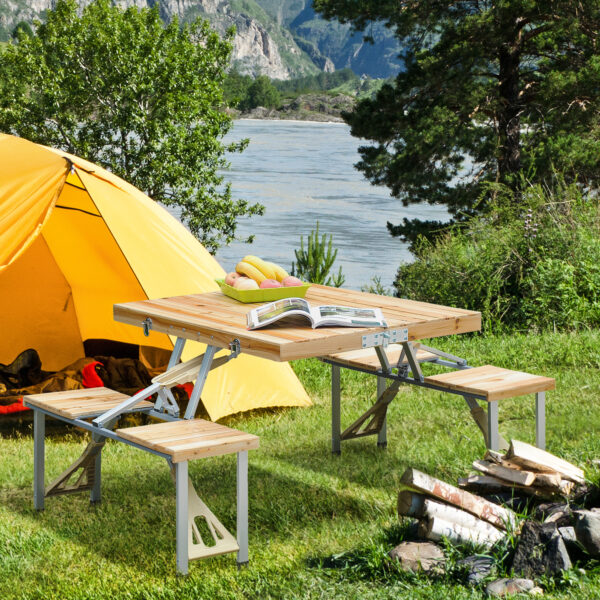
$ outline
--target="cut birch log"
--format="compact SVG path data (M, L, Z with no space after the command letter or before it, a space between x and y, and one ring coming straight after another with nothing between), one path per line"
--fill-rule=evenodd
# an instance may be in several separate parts
M424 517L424 502L426 498L424 495L416 493L410 490L401 490L398 495L397 509L399 517L404 516L418 518Z
M560 473L562 477L578 483L585 483L584 474L583 470L568 462L536 447L517 440L512 440L509 449L506 454L505 458L510 461L524 466L530 468L544 472L556 472Z
M471 542L484 545L489 547L501 539L506 535L494 528L493 532L479 528L473 528L448 521L438 517L430 518L423 522L423 526L420 531L428 539L435 541L439 541L444 537L455 543L460 543ZM479 523L484 524L480 520Z
M473 469L509 482L524 486L529 486L533 484L536 479L535 473L528 471L518 471L507 467L500 464L496 464L492 462L483 460L477 460L472 463Z
M479 531L482 535L487 534L487 536L495 541L500 537L504 537L505 532L501 532L494 526L465 511L450 505L440 503L428 498L423 501L423 514L429 520L437 518L451 523Z
M460 508L505 530L507 525L515 526L517 521L515 513L509 509L497 505L482 498L453 486L412 468L408 468L401 477L401 482L407 486Z

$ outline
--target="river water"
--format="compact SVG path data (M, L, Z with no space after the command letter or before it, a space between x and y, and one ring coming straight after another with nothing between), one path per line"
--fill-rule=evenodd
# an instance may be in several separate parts
M377 275L386 287L391 287L399 264L412 259L407 247L387 232L386 222L399 223L403 218L444 219L447 213L444 207L424 205L404 207L400 201L389 196L388 188L371 186L352 165L359 159L357 149L361 142L350 135L348 126L344 124L269 120L236 120L227 140L250 138L250 144L243 153L230 155L231 167L224 175L232 184L232 197L262 203L266 207L265 216L241 219L237 230L240 237L255 234L254 244L235 242L219 250L216 257L227 271L234 270L235 265L245 254L254 254L275 262L289 270L302 235L305 240L318 221L320 232L333 235L333 246L338 249L335 271L340 265L346 278L344 287L359 289Z

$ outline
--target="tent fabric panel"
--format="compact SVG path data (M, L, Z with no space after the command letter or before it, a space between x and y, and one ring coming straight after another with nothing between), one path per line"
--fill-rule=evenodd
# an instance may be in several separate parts
M82 339L109 339L126 343L151 345L162 348L173 348L167 335L154 333L149 337L145 337L141 329L118 323L113 318L113 305L117 299L124 302L147 299L146 295L102 218L82 211L59 208L63 204L71 207L88 206L89 199L87 191L66 184L63 189L51 218L45 226L43 234L60 269L70 284Z
M22 139L0 134L0 272L13 262L33 241L39 234L50 213L66 177L70 166L65 158L48 152L44 148Z
M21 256L4 270L0 276L0 363L9 364L23 351L29 348L37 350L42 362L42 369L54 371L61 369L84 355L83 346L80 335L70 286L56 264L43 236L38 236Z
M214 280L224 276L225 272L214 258L182 224L157 203L139 192L134 196L93 175L76 169L80 177L100 211L149 298L180 295L217 290L218 286Z
M189 231L162 207L139 192L135 196L76 167L77 172L103 216L137 275L148 298L156 298L212 291L219 289L214 279L225 275L224 270ZM211 418L215 420L226 415L267 406L311 406L310 399L289 365L243 355L223 367L210 372L201 398ZM187 342L183 358L188 359L203 352L202 344Z
M272 407L308 407L312 405L311 400L291 368L289 364L270 361L242 353L235 359L209 373L202 394L202 401L211 419L215 421L225 416L254 409ZM199 344L187 342L186 351L193 353L191 346L199 346Z

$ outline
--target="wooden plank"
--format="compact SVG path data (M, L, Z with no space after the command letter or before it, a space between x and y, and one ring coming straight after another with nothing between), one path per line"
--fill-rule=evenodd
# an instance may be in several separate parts
M257 436L202 419L177 421L119 429L115 431L120 437L157 451L171 456L174 463L187 460L236 452L240 449L252 449L258 447L259 440Z
M536 477L535 473L527 471L518 471L501 465L495 464L489 461L481 460L477 460L472 463L474 469L483 473L497 477L497 478L524 486L530 486L536 481Z
M174 463L220 455L255 449L259 447L259 438L255 436L247 438L238 438L240 441L233 442L226 445L210 446L202 448L191 448L184 451L179 450L173 455L172 460Z
M426 377L425 382L444 387L448 389L469 393L485 397L489 402L527 394L555 389L555 379L518 371L514 371L490 365Z
M98 415L118 405L131 396L106 388L90 388L88 389L71 390L25 396L23 403L27 406L41 408L53 414L69 419L79 418ZM143 408L152 408L153 403L146 401L142 401L136 405L136 409Z
M585 479L583 470L567 461L529 444L516 440L512 440L510 447L506 454L506 458L511 461L533 469L545 472L555 472L560 473L562 477L578 483L584 483Z
M469 493L412 468L408 468L401 478L401 482L405 485L458 507L505 530L508 525L512 526L516 525L516 514L509 509L503 508L484 499Z

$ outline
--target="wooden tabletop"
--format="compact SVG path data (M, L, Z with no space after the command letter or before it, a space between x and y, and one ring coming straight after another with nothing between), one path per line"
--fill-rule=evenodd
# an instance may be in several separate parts
M381 332L383 328L325 327L313 329L307 324L276 323L261 329L251 331L247 329L246 315L256 304L243 304L216 291L207 293L119 304L114 305L114 318L118 321L141 327L144 320L150 317L152 330L225 348L236 338L240 341L242 352L279 361L287 361L302 358L321 356L360 348L364 334ZM407 328L409 340L414 340L475 331L481 328L481 316L479 312L319 285L312 285L304 298L313 306L334 304L355 307L381 307L389 329Z

